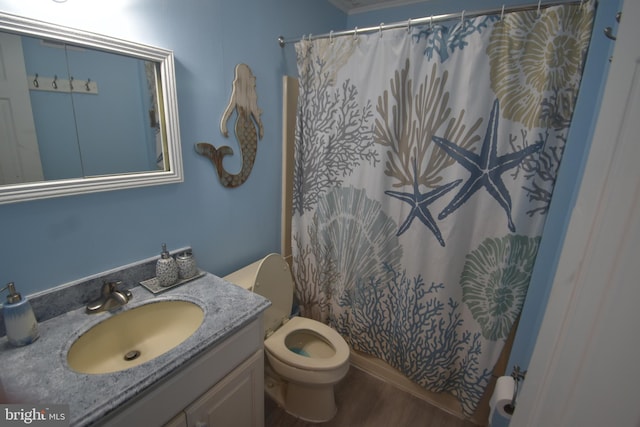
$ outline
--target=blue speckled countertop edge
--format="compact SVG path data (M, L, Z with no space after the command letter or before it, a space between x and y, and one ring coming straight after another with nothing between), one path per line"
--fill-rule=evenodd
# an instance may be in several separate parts
M113 313L104 313L89 315L81 308L70 311L39 324L40 338L29 346L17 348L11 346L4 336L0 341L0 380L9 397L22 403L57 404L68 404L70 408L70 426L83 426L93 424L177 369L205 350L219 343L259 316L271 304L265 298L247 291L216 276L207 273L204 277L156 296L141 286L132 288L133 300L121 310L127 310L151 302L177 299L191 301L201 306L205 313L204 321L197 331L180 345L160 356L143 364L120 372L97 375L77 373L69 368L66 361L66 352L78 336Z

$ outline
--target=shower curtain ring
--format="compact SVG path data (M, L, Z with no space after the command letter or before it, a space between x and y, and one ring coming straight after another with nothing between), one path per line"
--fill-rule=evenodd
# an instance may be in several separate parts
M354 40L357 40L358 36L358 29L357 25L354 29Z
M540 16L541 12L541 0L538 0L537 11L538 17Z
M329 38L330 44L333 44L333 30L331 30L329 34Z
M409 33L411 30L411 18L409 18L407 22L407 32Z
M382 37L383 33L382 35L383 27L384 23L381 22L379 26L379 35L381 39Z
M464 26L464 22L465 10L463 10L461 14L461 26Z
M33 81L33 85L35 88L39 88L38 73L37 74L36 72L35 77Z
M430 30L433 30L433 15L431 15L430 20Z
M505 5L503 3L501 11L500 20L501 21L503 20L504 16Z

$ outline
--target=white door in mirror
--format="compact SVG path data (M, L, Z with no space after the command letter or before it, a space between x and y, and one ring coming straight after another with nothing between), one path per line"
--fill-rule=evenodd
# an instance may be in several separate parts
M0 74L0 102L10 111L3 111L0 115L0 128L3 141L0 145L0 185L27 182L43 181L43 174L29 94L24 84L25 68L21 38L15 35L0 32L0 64L5 72Z

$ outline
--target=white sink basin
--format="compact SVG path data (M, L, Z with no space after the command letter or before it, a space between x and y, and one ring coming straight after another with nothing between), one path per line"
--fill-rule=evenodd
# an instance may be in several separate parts
M199 305L186 301L173 300L149 303L117 314L90 328L73 343L67 354L68 366L77 372L91 374L104 374L128 369L156 358L182 343L198 329L204 318L204 312Z

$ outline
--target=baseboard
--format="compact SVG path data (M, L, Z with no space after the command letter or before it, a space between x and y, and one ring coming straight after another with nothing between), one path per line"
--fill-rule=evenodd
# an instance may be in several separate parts
M451 395L443 393L435 393L427 390L410 380L399 371L380 359L351 349L350 362L352 366L365 372L400 389L460 419L465 419L462 413L459 403L455 397ZM474 424L482 425L486 424L486 420L479 421L473 418L471 420Z

